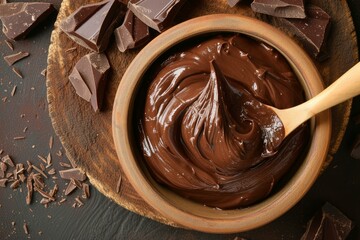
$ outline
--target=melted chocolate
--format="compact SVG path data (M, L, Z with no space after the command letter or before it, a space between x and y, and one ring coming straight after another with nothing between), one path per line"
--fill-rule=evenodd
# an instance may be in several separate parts
M224 208L244 207L263 199L271 192L275 183L283 176L299 155L305 144L306 128L301 127L281 143L284 132L283 126L275 114L262 104L266 104L280 108L288 108L304 101L303 92L299 83L284 57L268 45L243 36L236 35L231 37L215 37L185 51L172 56L164 62L150 85L145 102L144 114L139 121L140 138L147 165L155 178L181 195L209 206ZM269 128L274 122L278 125L279 129Z

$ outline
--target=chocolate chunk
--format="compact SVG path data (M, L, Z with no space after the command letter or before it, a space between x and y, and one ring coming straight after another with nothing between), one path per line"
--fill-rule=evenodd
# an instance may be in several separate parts
M7 166L4 162L0 162L0 170L4 171L5 173L7 170Z
M341 212L336 208L327 202L322 208L309 222L306 231L300 240L313 240L317 239L318 240L326 239L342 240L346 238L354 226L351 220L349 219Z
M251 3L251 7L254 12L262 13L264 14L271 15L276 17L293 18L304 18L306 17L304 5L304 0L255 0Z
M235 5L241 1L242 0L227 0L228 4L230 7L234 7Z
M65 191L65 195L67 196L68 195L72 192L77 188L75 184L71 181L70 181Z
M319 60L324 60L327 56L324 51L326 44L326 40L329 32L330 26L330 21L331 17L324 11L320 8L316 6L312 5L308 5L306 8L307 17L304 19L278 19L287 29L295 34L299 39L302 43L306 51L314 57Z
M36 2L31 3L24 2L20 3L16 3L0 4L0 19L3 25L3 32L9 39L18 40L26 37L26 35L40 23L48 17L55 9L52 4L48 3Z
M358 135L353 146L350 154L352 158L359 159L360 159L360 135Z
M77 94L85 100L90 102L95 112L99 111L102 105L107 76L110 70L110 65L105 54L91 53L79 59L74 68L72 72L69 77L70 82L71 82L75 89Z
M132 11L128 10L125 17L123 24L114 31L117 46L120 52L124 52L128 49L131 49L143 46L150 40L150 34L149 27L138 18L134 15Z
M175 16L185 2L185 0L164 0L160 1L146 0L134 0L128 2L128 8L142 21L147 25L152 28L160 32L161 32L170 27Z
M29 56L30 54L28 52L24 52L20 51L20 52L10 55L5 56L4 59L8 64L10 66L17 62L18 61L24 58Z
M61 178L66 179L70 179L72 178L79 181L84 181L86 178L86 174L81 170L77 168L72 168L74 169L63 170L59 171Z
M126 7L124 4L117 0L109 0L98 3L85 5L81 7L60 23L60 28L73 40L80 45L96 52L103 52L107 48L109 41L114 29L119 23L120 19L124 16Z

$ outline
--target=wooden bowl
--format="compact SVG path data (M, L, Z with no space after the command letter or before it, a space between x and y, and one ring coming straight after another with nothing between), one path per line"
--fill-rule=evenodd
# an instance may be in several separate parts
M321 77L313 63L299 46L282 32L267 24L258 20L251 18L226 14L220 14L200 17L182 23L162 33L145 47L132 62L123 76L117 91L114 103L112 124L114 141L119 160L126 176L139 195L151 206L168 219L184 227L204 232L219 233L230 233L250 230L265 224L275 219L284 213L297 203L309 189L317 178L327 154L331 135L331 120L329 111L322 112L312 119L312 126L311 143L301 165L280 190L259 203L243 209L227 210L219 210L205 206L182 197L155 182L141 161L142 157L134 132L132 119L135 99L144 74L156 59L169 49L185 40L207 34L219 32L231 32L244 34L267 43L275 48L286 57L302 84L307 98L311 98L320 92L323 88Z

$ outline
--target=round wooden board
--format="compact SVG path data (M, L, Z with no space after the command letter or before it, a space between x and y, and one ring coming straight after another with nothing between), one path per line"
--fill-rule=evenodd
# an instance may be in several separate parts
M90 0L81 0L77 1L63 0L51 39L51 44L49 50L47 74L47 93L50 116L56 133L59 137L66 151L67 157L75 164L86 172L92 184L102 193L127 209L155 220L171 225L176 225L164 218L150 206L143 201L131 186L122 172L113 143L111 119L113 102L118 85L125 70L138 51L132 51L125 53L119 53L113 41L106 52L112 68L111 76L108 82L104 107L103 111L95 114L91 105L76 95L75 91L68 79L69 74L77 61L90 51L78 46L63 33L59 30L59 23L80 6L89 3L98 1ZM318 67L327 85L336 79L358 61L358 50L354 28L349 10L345 0L339 1L335 0L331 1L312 0L314 4L320 6L332 16L332 29L329 42L330 58L323 63L318 63ZM240 14L260 18L276 25L272 18L254 14L249 7L248 1L233 8L228 7L226 0L219 0L213 1L199 0L197 1L187 1L177 18L177 22L203 15L217 13L227 13ZM332 110L333 120L333 134L327 164L331 162L332 156L337 150L340 144L347 125L351 107L351 100L336 107ZM116 192L118 179L122 175L122 185L119 193ZM65 51L74 47L78 48L73 51Z

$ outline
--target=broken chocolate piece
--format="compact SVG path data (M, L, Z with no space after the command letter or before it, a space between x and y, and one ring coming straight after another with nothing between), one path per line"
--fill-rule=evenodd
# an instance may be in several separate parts
M70 181L65 191L65 195L67 196L68 195L72 192L77 188L75 184L74 183Z
M17 62L18 61L24 58L29 56L30 54L27 52L23 52L21 51L15 54L5 56L4 59L8 64L10 66Z
M13 45L9 40L5 40L5 42L9 48L9 49L13 51L14 50L14 46Z
M91 4L82 6L63 21L61 22L60 27L66 34L78 44L91 50L98 52L102 52L106 49L114 29L119 23L120 19L124 16L126 7L123 3L117 0L107 0L99 3Z
M134 0L128 2L128 8L142 21L147 25L152 28L160 32L161 32L168 28L171 24L175 16L178 12L185 2L185 0L170 0L164 1L142 0Z
M69 79L74 87L77 94L85 100L90 102L95 112L99 111L102 105L104 92L106 83L107 75L110 69L110 65L105 54L90 53L79 60L76 64L72 72L69 77Z
M227 0L228 4L230 7L234 7L235 5L241 1L242 0Z
M77 168L72 168L74 169L63 170L59 171L61 178L66 179L70 179L72 178L79 181L84 181L86 178L86 174L81 170Z
M304 18L306 17L304 5L304 0L255 0L251 3L251 7L254 12L256 12L261 13L277 17L290 18Z
M327 37L329 32L330 26L330 16L324 11L320 8L316 6L312 5L308 5L306 8L307 17L304 19L292 19L278 18L279 22L289 29L289 31L294 33L299 39L302 43L306 51L314 57L321 61L325 59L327 56L324 50Z
M134 15L132 11L128 10L125 17L123 24L114 31L117 46L120 52L124 52L128 49L131 49L143 46L150 40L150 34L149 27L138 18Z
M350 154L352 158L359 159L360 159L360 136L359 134L356 138L355 142L353 146Z
M18 188L20 184L20 180L17 180L13 182L10 186L10 188L14 189Z
M306 231L300 240L316 240L329 239L344 240L348 235L354 226L351 220L349 219L341 212L336 208L327 202L318 213L309 221L308 226Z
M41 22L47 18L55 9L52 4L48 3L36 2L31 3L29 2L24 2L20 3L16 3L0 4L0 19L3 25L3 32L9 39L18 40L26 37L27 34Z
M6 156L2 157L1 161L2 159L2 163L3 162L12 167L16 167L15 166L12 160L9 155L4 155Z
M0 170L4 171L5 173L7 170L7 166L4 162L0 162Z

